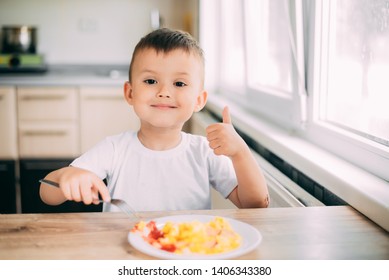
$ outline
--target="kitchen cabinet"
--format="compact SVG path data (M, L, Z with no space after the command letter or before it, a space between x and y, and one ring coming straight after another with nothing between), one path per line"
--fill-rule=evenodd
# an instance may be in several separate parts
M13 87L3 86L0 89L0 135L1 133L0 145L0 214L9 213L16 213L16 161L18 156L17 147L17 134L16 97L15 90Z
M80 87L80 125L81 153L83 153L107 136L120 133L130 129L135 130L139 130L139 121L132 108L125 100L122 87Z
M12 160L0 160L0 180L1 178L0 187L0 214L12 213L16 213L16 182L15 178L16 178L15 174L16 170L16 161Z
M0 155L0 159L17 159L18 155L17 148L17 126L16 103L16 95L14 87L2 86L0 89L0 130L1 134Z
M34 87L17 87L18 129L20 186L21 206L22 213L72 212L83 212L88 210L83 204L72 202L67 202L58 206L49 206L42 202L39 195L39 180L53 170L69 165L73 158L79 155L79 112L78 89L75 87L40 86ZM99 211L100 209L92 206L91 211Z
M93 205L87 206L81 203L67 202L59 206L50 206L43 203L39 195L39 180L52 171L68 165L78 156L109 135L117 134L130 129L135 130L139 129L139 121L132 108L125 100L122 87L115 85L100 85L96 86L82 85L29 85L25 84L18 86L0 86L0 127L7 138L0 146L0 164L0 174L3 181L0 185L2 189L0 212L15 212L16 196L16 183L20 181L20 197L22 213L77 212L101 211L102 207Z
M19 154L21 158L42 158L74 157L79 154L78 93L77 88L73 87L18 87L17 92L18 116Z
M69 165L72 159L20 159L20 175L21 197L21 201L22 213L52 213L75 212L102 212L102 205L87 205L80 203L69 201L57 206L51 206L46 204L40 199L39 192L39 187L40 185L39 180L45 177L49 172Z

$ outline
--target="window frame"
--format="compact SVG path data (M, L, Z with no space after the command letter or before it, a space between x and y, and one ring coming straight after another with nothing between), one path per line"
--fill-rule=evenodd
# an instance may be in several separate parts
M327 90L325 81L327 80L328 49L322 46L321 41L325 39L328 35L329 22L323 23L326 14L328 16L330 5L334 5L334 0L322 0L312 3L311 12L313 15L314 26L308 35L308 48L313 55L308 60L308 73L307 80L308 92L312 94L308 101L308 119L306 131L301 134L302 137L326 150L389 182L388 166L389 168L389 148L382 145L351 131L339 127L323 120L320 115L321 109L321 97Z
M246 98L244 106L246 106L259 114L271 119L283 127L288 127L292 130L299 130L304 129L307 117L307 93L305 89L305 79L303 21L302 0L285 1L288 5L287 9L289 13L288 18L290 25L289 33L292 47L291 54L292 52L292 70L291 68L292 92L286 92L269 87L253 85L250 69L250 53L253 52L249 38L250 30L246 27L250 25L249 18L245 17L243 34L245 34L245 52L249 54L246 56L247 77L245 90L246 94ZM246 2L242 1L244 13L250 8ZM267 104L267 106L256 106L253 104Z
M325 51L318 42L326 35L324 26L321 22L323 14L319 13L320 9L327 8L335 0L324 0L312 1L296 0L291 7L300 10L302 17L296 16L300 13L295 13L295 23L292 28L296 41L296 50L300 72L303 71L302 80L298 83L299 89L293 94L293 98L289 98L265 88L252 90L247 84L241 89L242 93L230 88L221 81L218 72L219 62L223 59L219 51L221 38L220 29L221 18L219 6L223 4L221 0L208 1L200 0L200 15L206 15L207 21L200 20L200 42L205 51L206 65L206 88L210 94L215 94L232 102L247 111L256 119L268 122L283 129L287 133L299 137L339 158L348 162L384 180L389 183L389 148L385 146L326 122L322 121L319 115L320 97L321 93L326 90L325 85L326 77L325 72L327 67L324 63L327 59ZM245 39L244 44L248 44Z

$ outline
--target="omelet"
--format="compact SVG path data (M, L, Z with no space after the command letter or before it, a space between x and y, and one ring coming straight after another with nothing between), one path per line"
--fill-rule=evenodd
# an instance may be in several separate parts
M188 254L192 253L197 254L215 254L228 252L238 248L241 243L241 236L233 230L228 221L221 217L215 217L214 219L206 223L197 221L177 223L170 222L166 222L162 228L158 229L154 221L151 221L147 223L142 221L136 224L132 230L134 232L141 232L144 240L153 246L159 249L179 254Z

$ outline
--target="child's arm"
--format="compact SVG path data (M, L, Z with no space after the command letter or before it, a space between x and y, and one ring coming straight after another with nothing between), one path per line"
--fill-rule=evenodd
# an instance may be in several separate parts
M228 107L225 107L223 111L223 123L213 124L206 128L207 138L211 147L216 155L224 155L231 158L235 171L237 177L238 185L231 193L228 198L239 208L263 207L267 207L269 203L269 197L265 179L258 165L249 148L242 138L236 132L231 123Z
M59 183L60 188L46 185L42 183L40 186L40 194L41 198L46 204L53 205L58 205L68 200L73 200L78 202L82 201L86 204L97 203L99 193L104 201L110 201L110 196L107 188L101 179L91 172L86 170L74 167L66 167L54 171L48 174L45 178L46 179Z

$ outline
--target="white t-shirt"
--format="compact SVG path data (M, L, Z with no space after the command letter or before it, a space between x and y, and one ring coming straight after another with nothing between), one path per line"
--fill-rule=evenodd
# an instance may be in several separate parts
M182 132L181 143L174 148L164 151L154 151L143 146L139 140L136 132L128 131L121 134L108 137L71 163L72 166L81 168L91 171L102 179L106 178L111 197L125 200L137 211L181 210L211 209L211 187L213 187L226 198L237 185L237 180L231 161L228 157L215 155L206 138L202 136L193 135ZM105 204L102 211L120 211L116 207L109 204Z

